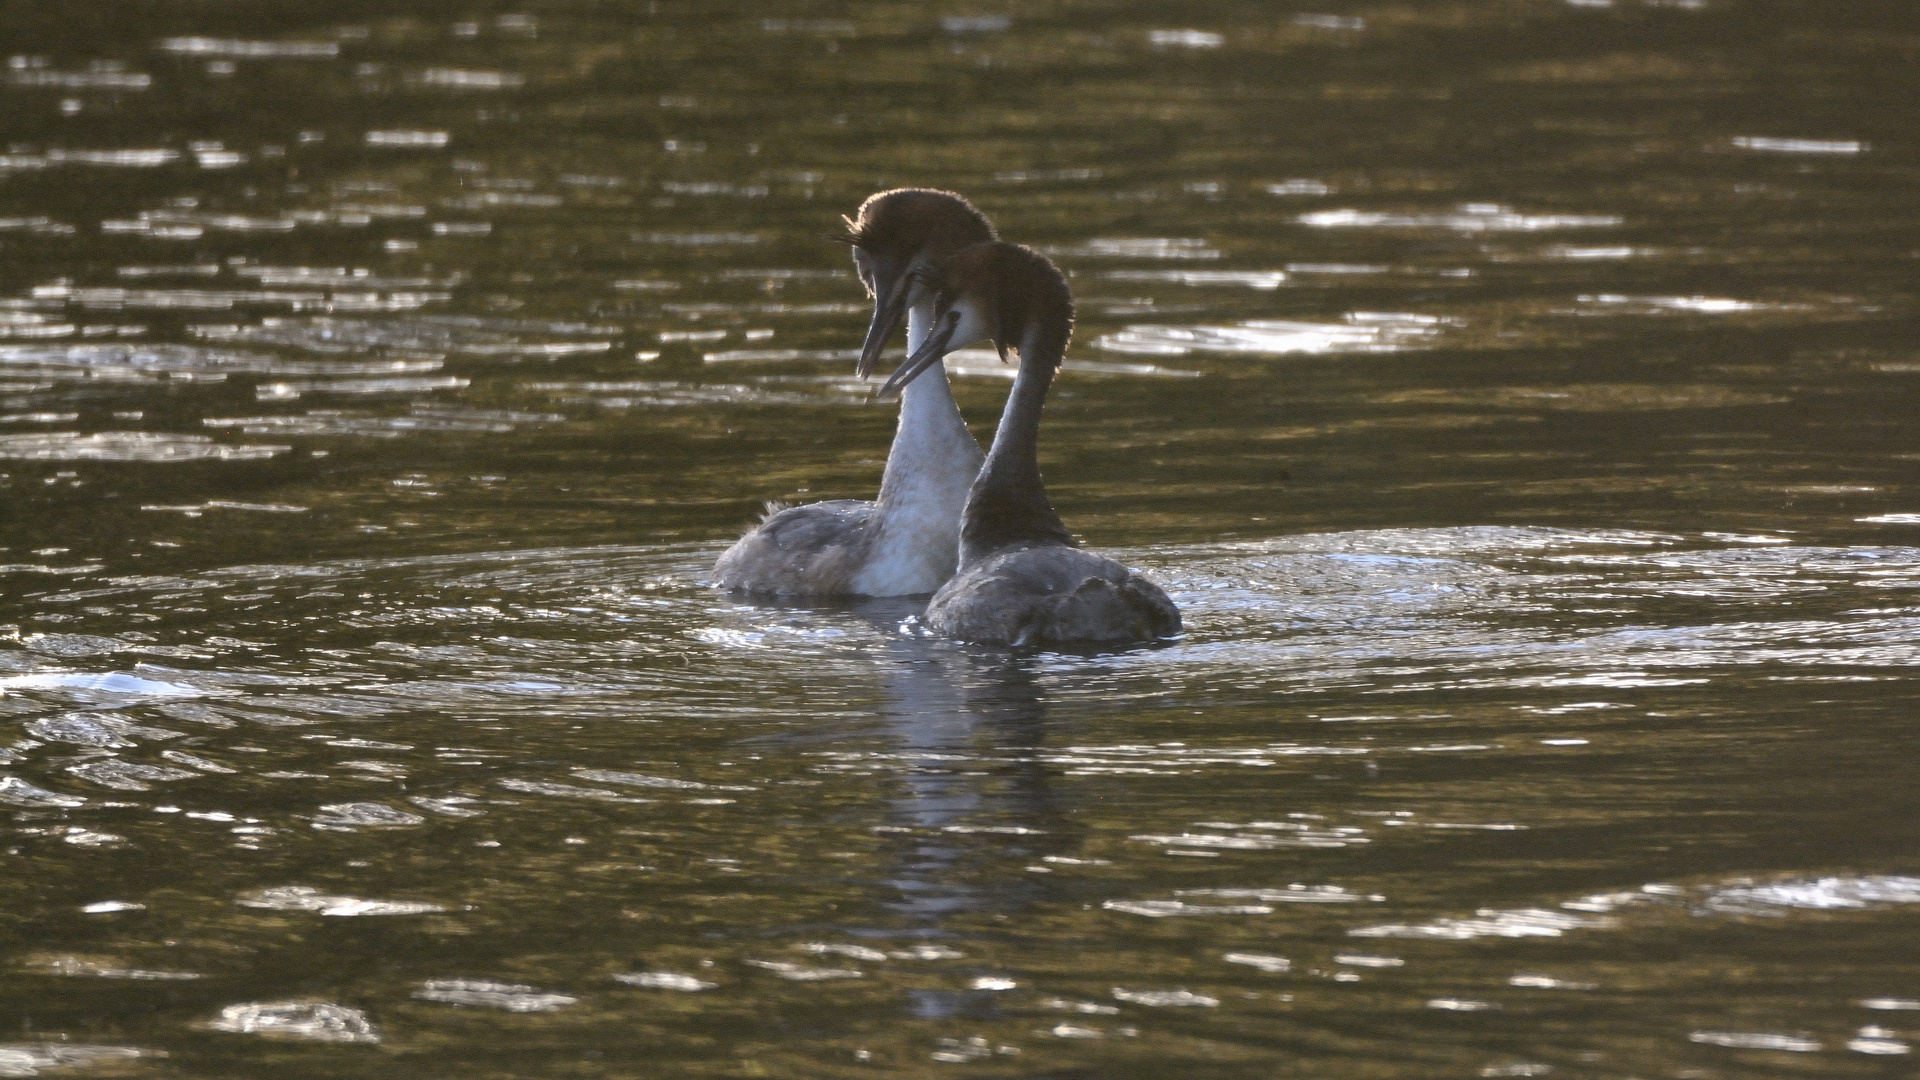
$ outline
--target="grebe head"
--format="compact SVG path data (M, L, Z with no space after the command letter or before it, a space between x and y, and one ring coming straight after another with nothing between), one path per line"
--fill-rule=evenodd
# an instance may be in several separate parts
M866 199L855 218L844 218L848 228L842 239L853 247L856 269L876 306L856 370L862 379L870 374L889 337L921 294L917 278L957 251L996 238L991 222L961 196L947 191L908 188L880 192Z
M1004 363L1010 349L1020 350L1039 330L1051 328L1058 337L1058 349L1047 351L1056 364L1071 332L1073 313L1071 294L1063 275L1052 262L1032 249L1005 242L980 243L954 254L925 279L934 289L934 328L922 347L900 366L878 392L884 395L900 389L951 351L985 340L991 340Z

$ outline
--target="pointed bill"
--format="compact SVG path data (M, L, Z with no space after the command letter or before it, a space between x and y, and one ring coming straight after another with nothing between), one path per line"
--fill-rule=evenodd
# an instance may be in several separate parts
M948 351L948 347L960 324L962 314L958 311L950 311L918 351L901 364L889 379L877 392L877 396L886 396L899 390L928 368L942 361Z
M878 361L890 336L905 318L916 284L914 273L910 270L890 280L876 275L874 280L875 304L873 315L856 369L856 375L863 379L869 377Z

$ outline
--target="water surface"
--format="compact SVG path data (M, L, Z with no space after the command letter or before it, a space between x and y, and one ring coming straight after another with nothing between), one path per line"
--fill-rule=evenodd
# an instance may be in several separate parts
M0 156L0 1076L919 1076L1908 1076L1920 1023L1920 791L1911 762L1920 605L1912 57L1920 29L1899 5L1534 0L1512 5L903 7L350 5L17 7L4 13L6 149ZM821 239L871 191L904 183L954 187L1071 272L1080 322L1043 431L1043 468L1069 527L1165 584L1187 616L1180 642L1118 653L1003 653L924 637L913 600L775 606L715 594L704 575L763 500L871 496L894 418L850 373L867 308L843 250ZM991 352L949 359L962 408L984 436L1009 383Z

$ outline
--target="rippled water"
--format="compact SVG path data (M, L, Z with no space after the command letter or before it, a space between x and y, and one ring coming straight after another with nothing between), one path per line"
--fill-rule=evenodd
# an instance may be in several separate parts
M817 8L653 4L493 8L18 6L4 11L6 143L0 158L0 1076L1162 1076L1908 1076L1920 1027L1920 787L1912 764L1920 583L1912 58L1920 33L1905 7L1717 0L1532 0L1510 6ZM878 187L952 186L1071 271L1081 320L1042 438L1050 490L1071 528L1167 584L1189 628L1174 645L1110 654L1006 654L923 638L910 600L771 607L714 594L703 575L763 500L870 496L894 418L850 373L867 307L842 251L820 238ZM991 351L949 358L963 410L984 434L1008 385Z

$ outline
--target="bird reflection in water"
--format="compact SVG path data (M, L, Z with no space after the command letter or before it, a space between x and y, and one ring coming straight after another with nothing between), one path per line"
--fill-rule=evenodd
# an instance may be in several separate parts
M912 831L894 834L908 839L895 882L903 911L929 920L960 911L1004 910L1020 907L1035 891L1024 867L1059 846L1064 821L1038 754L1046 735L1046 707L1031 657L965 653L910 639L895 643L881 677L888 695L882 716L906 765L900 793L892 800L889 826Z
M880 669L885 698L881 715L905 767L887 807L890 844L884 889L898 897L890 903L930 945L954 935L947 919L1016 913L1042 898L1047 879L1024 868L1069 844L1074 827L1058 803L1040 753L1047 735L1047 706L1032 656L958 649L936 642L900 636L890 642ZM920 989L909 994L909 1011L928 1019L995 1012L998 995L992 992Z
M869 621L886 635L873 657L878 681L877 728L861 739L897 765L888 798L873 806L878 818L871 827L881 843L868 892L879 900L866 916L852 915L848 929L863 936L884 934L897 948L942 947L970 953L965 942L981 918L1018 913L1044 897L1049 878L1025 869L1048 855L1076 848L1078 829L1057 800L1041 750L1049 737L1046 695L1034 656L966 647L898 632L902 622L923 609L919 600L857 599L831 605ZM926 1018L981 1014L995 1009L993 992L916 990L909 993L909 1011Z

